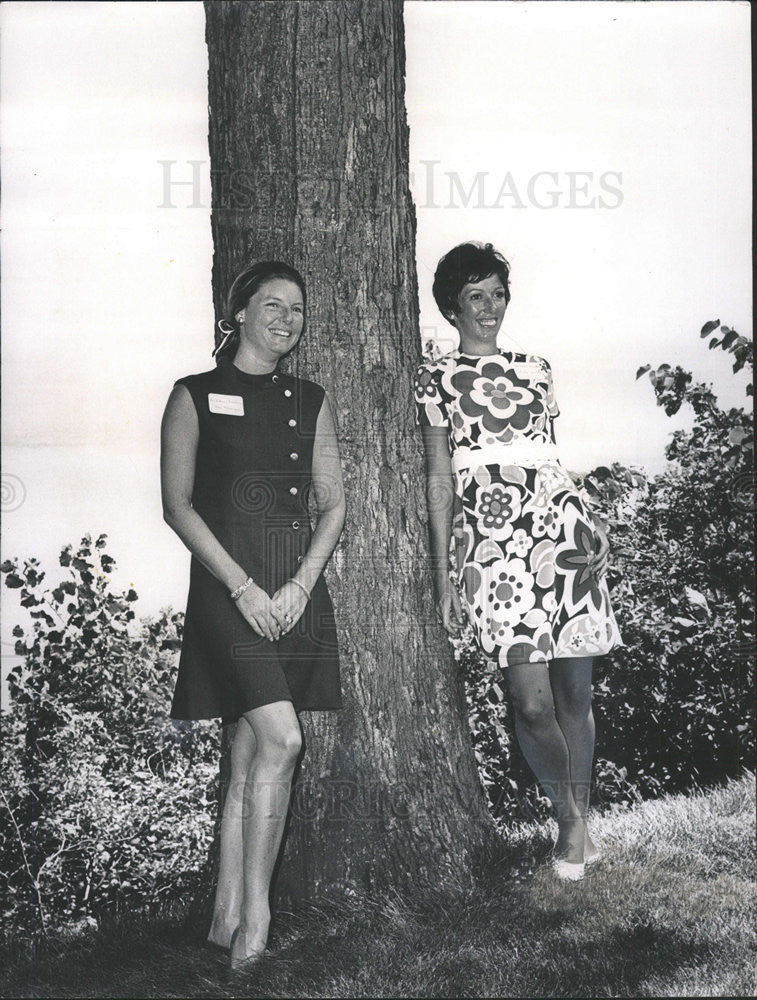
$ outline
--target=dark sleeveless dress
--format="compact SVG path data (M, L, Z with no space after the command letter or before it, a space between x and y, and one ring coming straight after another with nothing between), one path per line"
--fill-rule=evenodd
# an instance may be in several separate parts
M223 355L214 370L176 380L189 390L199 418L199 436L192 504L221 544L250 577L272 596L296 571L310 544L311 528L307 505L316 422L325 395L322 386L279 372L262 375L245 374ZM290 700L297 711L341 708L338 649L332 602L323 575L319 577L301 619L290 632L274 643L257 635L243 617L228 590L193 556L178 675L170 715L182 720L220 718L233 721L251 709L282 700Z

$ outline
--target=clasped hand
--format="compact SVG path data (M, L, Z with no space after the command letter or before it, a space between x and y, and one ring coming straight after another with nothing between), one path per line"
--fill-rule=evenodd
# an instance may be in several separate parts
M307 604L307 599L304 593L297 585L288 581L271 597L257 585L250 586L238 599L237 604L244 618L257 634L274 642L290 631L301 617Z

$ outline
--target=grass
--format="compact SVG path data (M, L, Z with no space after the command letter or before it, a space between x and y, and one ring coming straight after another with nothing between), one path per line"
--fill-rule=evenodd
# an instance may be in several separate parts
M581 884L558 884L544 863L553 832L552 826L522 826L510 831L500 850L469 881L439 886L419 886L386 896L357 898L334 894L306 912L282 917L270 954L252 973L229 979L224 958L185 939L176 918L124 918L75 937L63 934L34 942L17 941L5 947L0 995L6 997L597 997L754 996L754 843L755 782L749 775L722 788L686 796L675 796L615 810L595 820L593 829L606 854Z

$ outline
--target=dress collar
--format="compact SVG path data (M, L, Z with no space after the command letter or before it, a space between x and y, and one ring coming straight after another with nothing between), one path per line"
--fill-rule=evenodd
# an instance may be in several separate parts
M217 368L222 371L225 377L232 382L240 382L255 387L263 387L279 383L285 377L277 368L268 373L249 373L238 368L228 356L222 355L217 361Z

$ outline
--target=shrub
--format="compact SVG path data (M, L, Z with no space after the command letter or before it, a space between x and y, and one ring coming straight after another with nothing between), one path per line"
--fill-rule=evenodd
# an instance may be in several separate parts
M45 575L36 560L8 560L2 565L6 586L17 590L33 624L28 628L15 626L16 652L25 658L8 676L12 703L2 719L3 779L0 807L0 855L5 886L4 926L19 928L47 928L76 919L96 918L103 909L139 906L192 890L212 829L217 777L218 737L215 726L172 724L164 712L170 700L176 651L180 647L182 616L165 609L156 617L135 620L135 592L118 593L110 586L109 575L116 563L105 551L106 535L94 542L87 535L76 552L67 545L59 558L68 574L54 589L44 588Z
M750 719L754 695L752 666L754 647L753 417L742 408L721 409L709 386L692 383L691 373L664 364L657 369L641 368L636 377L648 372L658 401L670 416L686 403L695 411L692 431L676 431L666 449L668 467L633 498L632 517L623 516L624 499L612 485L618 470L597 469L586 481L613 526L615 588L613 596L626 646L612 656L612 665L596 687L597 704L605 722L601 745L609 758L624 768L645 794L712 784L755 767L755 741ZM733 352L735 372L752 361L751 344L724 326L724 338L711 344ZM701 335L708 336L718 325L706 323Z

